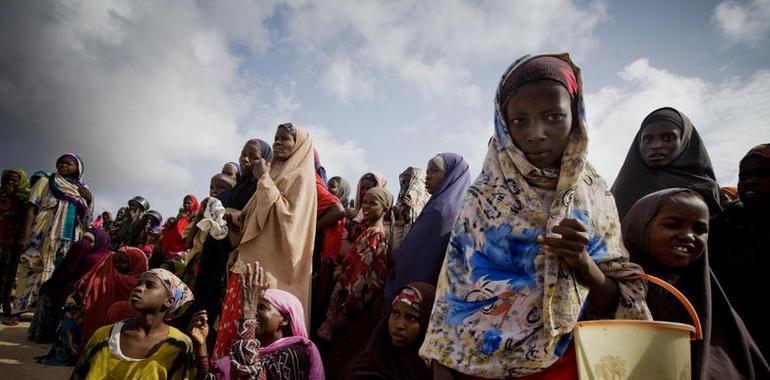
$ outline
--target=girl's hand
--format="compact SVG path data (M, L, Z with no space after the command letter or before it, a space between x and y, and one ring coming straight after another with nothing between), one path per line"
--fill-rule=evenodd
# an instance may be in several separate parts
M270 163L265 160L264 158L260 158L259 160L255 162L253 172L255 178L257 179L261 178L264 174L269 172L270 168Z
M246 271L240 275L240 287L241 319L255 319L258 305L265 291L268 287L266 277L263 269L256 260L253 264L246 264Z
M565 218L556 226L552 230L553 233L562 236L546 236L542 235L538 237L538 242L542 244L545 250L556 254L563 258L569 266L579 271L587 269L589 264L590 260L587 250L589 239L589 235L586 227L578 219Z
M196 347L200 347L201 346L206 347L206 339L208 335L209 331L209 326L207 320L207 313L204 309L193 314L192 318L188 327L193 342Z

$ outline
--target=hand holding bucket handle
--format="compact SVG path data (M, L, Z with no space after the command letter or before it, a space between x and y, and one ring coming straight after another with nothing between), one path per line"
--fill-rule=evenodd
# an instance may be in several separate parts
M633 280L642 279L652 282L668 291L678 299L683 305L692 319L695 330L694 340L703 340L703 334L700 320L696 311L686 296L673 286L665 281L649 274L640 273L640 274L630 276L625 278Z

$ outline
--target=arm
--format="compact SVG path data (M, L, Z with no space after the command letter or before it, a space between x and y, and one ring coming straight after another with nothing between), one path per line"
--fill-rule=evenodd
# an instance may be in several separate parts
M329 207L326 211L319 215L316 223L316 230L319 231L335 223L345 215L345 211L341 203L336 203Z
M21 225L20 238L18 242L18 246L19 250L23 252L28 248L31 238L32 228L36 214L37 208L34 204L28 204L26 209L23 215L23 219Z

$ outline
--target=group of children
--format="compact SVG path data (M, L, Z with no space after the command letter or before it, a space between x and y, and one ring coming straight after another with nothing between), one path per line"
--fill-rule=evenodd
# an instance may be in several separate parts
M577 321L595 319L651 319L689 323L689 315L674 298L634 276L645 271L674 285L688 297L701 319L704 339L692 342L692 377L697 379L770 378L768 312L756 305L768 259L770 196L770 144L757 145L741 160L738 189L719 188L706 148L691 121L677 109L661 107L645 118L611 190L587 160L588 141L580 70L566 54L521 57L504 72L495 96L494 131L479 175L472 184L468 165L461 155L443 152L429 159L425 171L409 166L399 177L400 192L395 197L387 189L388 180L376 171L363 174L354 191L342 177L328 178L308 132L289 123L278 125L272 145L255 138L244 143L238 162L229 162L211 179L209 194L201 203L191 194L184 196L178 215L165 219L141 196L133 197L114 217L107 211L92 220L93 196L83 181L84 164L76 154L65 154L57 160L55 173L37 172L30 179L22 169L4 170L0 195L0 294L6 324L14 324L21 313L35 311L28 338L54 346L38 361L55 365L75 365L72 378L333 379L576 379L578 375L573 333Z

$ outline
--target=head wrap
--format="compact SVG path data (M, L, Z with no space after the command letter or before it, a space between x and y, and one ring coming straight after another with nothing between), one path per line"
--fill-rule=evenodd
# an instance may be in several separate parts
M442 172L445 172L445 164L443 158L440 154L439 154L431 158L430 162L434 163Z
M358 183L357 188L356 196L354 206L359 212L353 220L354 221L359 223L363 221L363 213L361 210L364 195L365 195L362 191L362 182L365 180L373 181L375 186L373 187L387 187L388 182L386 178L381 173L375 172L366 172L361 178Z
M741 160L741 162L747 158L755 156L762 157L766 159L770 160L770 143L765 143L756 146L750 149L747 153Z
M56 163L58 164L63 158L68 158L72 159L75 163L77 167L77 172L73 175L66 178L71 182L77 184L82 185L81 181L84 174L84 163L78 155L74 153L65 153L57 159Z
M384 206L384 212L387 213L391 208L393 204L393 196L386 188L382 187L373 187L367 191L367 194L371 194L376 197L377 201Z
M531 82L543 80L551 80L559 83L566 88L572 99L578 93L579 87L574 71L570 64L561 59L551 56L525 56L519 60L519 67L503 79L503 83L499 95L498 100L504 111L511 96L523 85Z
M241 171L240 164L236 162L230 161L225 164L226 165L230 164L233 165L236 169L236 177L240 177L241 175Z
M173 298L173 302L166 315L167 319L172 320L183 314L187 307L194 299L193 293L185 283L170 271L162 268L154 268L156 269L151 269L146 273L152 273L160 279L167 291L170 297Z
M23 170L19 168L11 168L2 171L2 178L5 178L6 175L10 173L16 173L20 179L19 184L17 188L15 193L18 200L23 201L29 198L30 190L30 184L29 179L27 173Z
M247 141L247 145L255 145L257 146L261 156L265 161L270 162L272 159L272 150L271 145L266 142L258 138L254 138ZM251 173L242 173L242 175L251 176ZM240 172L240 165L239 170Z

